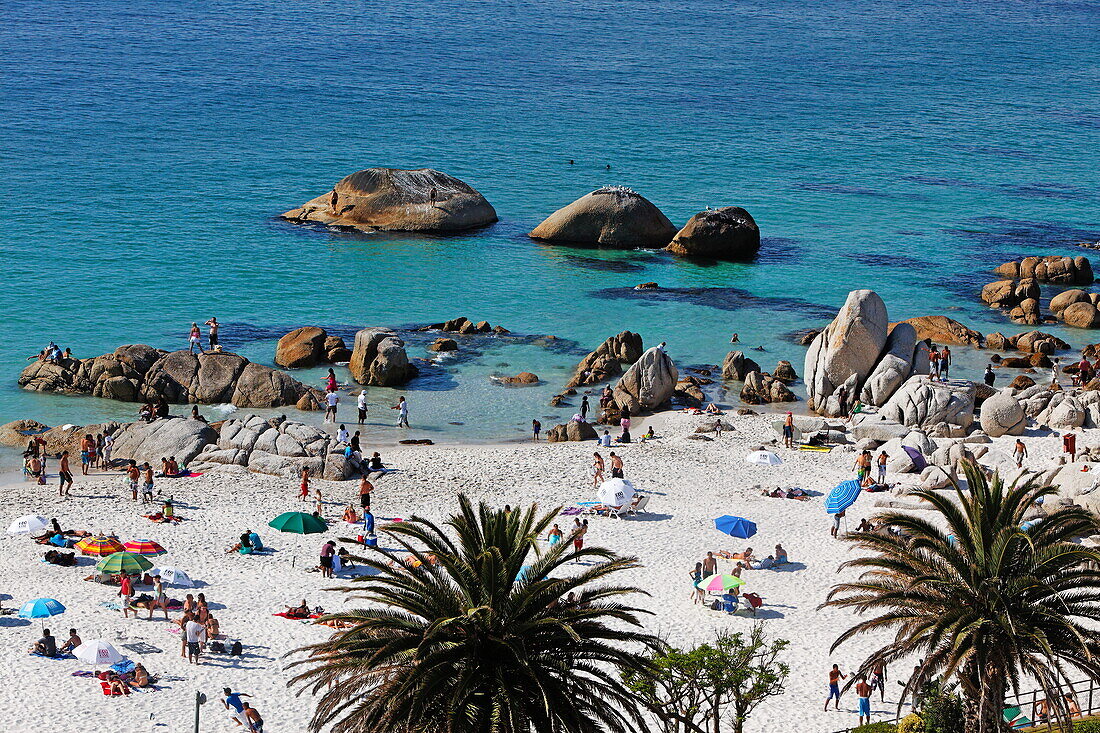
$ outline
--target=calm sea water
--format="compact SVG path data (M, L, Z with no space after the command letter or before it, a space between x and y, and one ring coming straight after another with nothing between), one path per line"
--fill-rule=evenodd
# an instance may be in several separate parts
M23 392L14 382L27 357L51 339L85 357L131 342L182 347L190 324L216 315L226 324L224 340L255 360L270 362L276 335L295 326L409 326L463 315L504 325L518 334L562 336L556 348L489 339L410 386L413 422L435 439L511 439L534 417L556 414L546 404L582 352L622 329L639 330L651 345L663 339L682 365L720 362L735 331L766 367L788 357L800 371L804 350L778 338L792 329L822 324L853 287L876 287L896 318L943 312L984 330L1022 331L978 306L975 295L995 263L1026 254L1078 254L1074 242L1100 239L1100 9L1096 3L677 2L358 2L85 3L63 1L0 4L0 171L6 196L2 227L4 339L0 339L0 421L32 416L51 424L130 416L136 406ZM596 187L612 183L638 189L678 224L705 206L740 205L752 211L766 240L759 260L751 264L692 263L653 252L608 252L537 245L524 236L543 216ZM329 189L342 175L370 166L435 167L460 177L483 192L498 210L501 222L484 231L451 237L342 234L280 222L275 215ZM490 374L536 371L547 384L524 390L495 386ZM369 432L381 440L393 414L374 408ZM396 398L392 390L373 390L378 409ZM644 280L661 283L656 294L629 290ZM1100 340L1100 334L1069 333L1074 344Z

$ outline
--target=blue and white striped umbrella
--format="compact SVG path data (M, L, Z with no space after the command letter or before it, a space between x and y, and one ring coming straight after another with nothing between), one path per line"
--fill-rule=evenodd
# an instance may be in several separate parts
M858 498L862 490L858 480L852 479L843 482L836 486L830 493L825 501L825 507L828 514L836 514L852 506Z

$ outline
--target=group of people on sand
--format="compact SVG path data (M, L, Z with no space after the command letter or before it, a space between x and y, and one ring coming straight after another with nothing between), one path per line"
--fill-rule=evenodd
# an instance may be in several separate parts
M129 672L120 673L110 669L93 675L102 682L106 693L110 695L129 695L132 689L151 688L156 680L141 663L136 663ZM69 638L58 647L56 639L48 629L43 629L42 636L29 648L29 653L50 658L64 657L72 653L83 643L76 628L69 628Z
M860 674L854 687L858 700L858 709L859 725L871 724L871 696L876 689L880 692L880 701L885 702L885 684L887 680L887 666L880 660L876 660L871 667L870 675ZM830 702L834 702L834 709L838 711L841 700L841 692L840 683L849 676L841 671L838 664L833 664L828 673L828 695L825 703L824 710L828 711Z
M221 644L225 638L222 634L219 621L210 613L208 603L203 593L198 593L197 597L190 593L186 595L182 608L183 614L174 623L180 628L181 642L181 657L186 658L190 664L201 664L201 655L213 644Z

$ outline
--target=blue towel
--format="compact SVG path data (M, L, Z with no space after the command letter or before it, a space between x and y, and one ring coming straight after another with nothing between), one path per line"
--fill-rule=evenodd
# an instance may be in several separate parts
M110 669L119 674L126 674L132 672L137 664L134 661L126 659L111 666Z

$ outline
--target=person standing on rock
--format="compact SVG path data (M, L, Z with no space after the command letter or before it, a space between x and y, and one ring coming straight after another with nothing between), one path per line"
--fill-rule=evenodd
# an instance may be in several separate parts
M194 353L196 347L200 353L204 353L201 344L201 332L197 323L198 322L193 322L190 332L189 341L189 353Z
M400 396L399 399L398 404L391 408L399 411L399 419L397 425L400 428L409 428L408 413L408 404L404 396Z
M365 421L368 409L367 408L367 399L365 390L361 390L357 398L358 420L358 425L363 425Z
M215 315L203 324L209 327L208 335L209 349L214 350L219 344L219 338L218 333L220 324L218 322Z
M1027 450L1025 445L1021 439L1017 438L1013 451L1013 457L1018 468L1022 468L1022 464L1027 455Z
M589 403L587 395L583 395L580 406L579 413L581 415L582 421L587 421L587 416L589 409Z
M987 366L984 375L984 381L987 386L993 387L996 377L996 375L992 367L992 364L987 364Z
M941 379L945 381L949 378L949 373L952 356L949 347L945 345L940 354L940 367Z
M836 391L839 409L839 416L844 418L848 413L848 396L846 387L842 386Z
M436 205L438 193L436 188L434 187L429 190L429 206L434 208Z
M339 402L339 398L335 391L326 392L325 401L326 399L326 413L325 420L327 421L331 420L334 424L337 420L337 407Z

